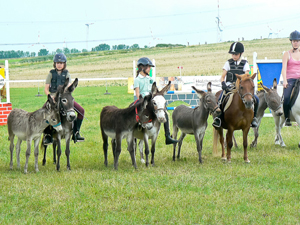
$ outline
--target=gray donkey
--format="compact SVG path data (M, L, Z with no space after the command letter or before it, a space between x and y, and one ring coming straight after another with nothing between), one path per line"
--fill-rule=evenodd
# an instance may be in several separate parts
M18 140L16 145L17 167L20 168L20 146L23 140L27 142L26 159L24 173L27 173L28 164L28 160L31 152L31 148L32 140L34 140L35 169L38 173L38 157L39 151L38 147L41 136L45 128L50 125L54 127L58 132L62 129L58 106L53 100L49 94L48 99L45 105L40 109L36 111L32 112L28 112L21 109L13 109L10 113L7 120L8 130L9 135L8 140L10 140L10 168L13 169L13 159L14 141L14 137L17 136Z
M207 126L207 121L209 113L213 113L217 115L221 113L221 111L218 106L215 96L211 91L211 81L207 85L207 93L203 91L196 89L193 85L192 87L196 92L200 99L199 105L194 109L188 107L184 105L181 105L175 108L172 116L173 122L173 138L177 139L177 134L179 129L182 131L178 144L178 153L177 158L180 159L180 152L183 140L186 134L193 134L195 138L197 146L197 150L199 155L199 162L202 163L202 156L201 158L202 150L202 146L203 140ZM176 147L177 143L173 144L174 148L173 153L173 161L175 161L175 157Z
M58 172L60 169L61 144L61 139L65 138L66 142L66 148L65 152L67 159L67 169L69 170L71 169L69 156L70 154L70 142L71 136L73 132L72 126L73 122L76 118L74 107L74 98L72 97L72 93L78 85L78 79L76 78L73 83L69 87L69 79L66 80L63 86L59 86L54 99L58 103L61 120L62 126L62 130L58 131L52 129L53 141L53 159L56 164L56 168ZM47 145L43 145L41 142L41 146L44 146L44 152L43 165L47 164L46 163L46 153ZM57 162L56 159L56 147L57 149ZM51 128L46 128L49 129Z

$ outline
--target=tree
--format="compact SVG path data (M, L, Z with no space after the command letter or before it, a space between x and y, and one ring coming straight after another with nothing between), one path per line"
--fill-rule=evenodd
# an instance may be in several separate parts
M68 48L64 48L63 51L64 54L70 54L70 50Z
M138 44L134 44L129 48L134 49L139 49L139 45Z
M129 49L129 46L128 46L124 44L120 44L117 46L117 50L128 49Z
M56 54L60 53L64 53L62 52L64 51L58 48L57 50L56 48Z
M80 51L78 49L74 48L72 50L71 48L71 53L80 53Z
M110 46L109 45L104 43L105 44L101 44L97 46L94 48L92 48L92 51L101 51L110 50Z
M30 55L30 57L35 57L36 55L36 53L35 52L31 52Z
M38 53L38 56L44 56L48 55L49 51L46 49L40 49Z
M146 44L144 47L145 48L149 48Z
M82 52L88 52L88 50L86 49L82 49Z

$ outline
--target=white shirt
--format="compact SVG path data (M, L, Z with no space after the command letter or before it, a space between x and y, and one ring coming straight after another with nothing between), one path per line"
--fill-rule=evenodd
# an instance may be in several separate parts
M248 62L246 62L243 68L243 70L244 72L249 71L250 71L250 67ZM228 61L226 61L223 67L224 70L229 71L230 70L230 66ZM239 65L241 61L240 59L238 62L237 60L237 65Z

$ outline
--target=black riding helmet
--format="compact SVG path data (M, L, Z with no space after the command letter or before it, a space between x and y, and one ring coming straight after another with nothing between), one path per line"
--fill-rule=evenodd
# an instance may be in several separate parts
M67 58L66 57L63 53L59 53L55 55L53 59L54 64L55 63L60 62L66 63L67 62Z
M137 63L138 68L140 65L146 66L149 65L151 67L155 67L152 63L150 59L146 57L143 57L139 59Z
M242 43L238 42L235 42L231 44L230 48L228 53L233 54L239 53L243 53L244 51L244 45Z
M290 38L289 39L290 41L295 40L300 40L300 32L296 30L294 31L290 34Z

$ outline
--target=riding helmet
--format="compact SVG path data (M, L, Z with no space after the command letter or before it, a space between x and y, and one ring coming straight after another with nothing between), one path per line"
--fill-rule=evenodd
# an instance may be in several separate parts
M62 63L67 62L67 60L66 56L62 53L59 53L55 55L53 59L54 64L55 63L60 62L64 62Z
M290 34L290 38L289 39L290 41L295 40L300 40L300 32L296 30L294 31Z
M152 63L150 59L146 57L143 57L139 59L137 63L138 68L140 65L146 66L149 65L151 67L155 67Z
M239 53L243 53L244 51L244 45L242 43L238 42L235 42L231 44L230 48L228 53L233 54Z

